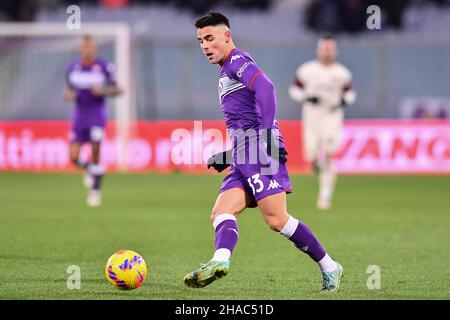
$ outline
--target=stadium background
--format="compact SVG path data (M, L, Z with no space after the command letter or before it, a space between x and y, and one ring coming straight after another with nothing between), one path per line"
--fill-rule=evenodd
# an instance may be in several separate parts
M297 66L314 57L317 36L326 32L336 33L340 50L338 59L354 73L353 85L358 94L357 103L346 111L346 119L365 119L371 122L354 122L351 129L346 130L342 158L338 167L339 172L373 172L376 166L379 172L450 172L447 125L410 125L381 122L373 124L380 119L448 119L450 112L448 85L450 81L450 45L448 35L450 16L448 1L371 1L261 1L193 1L190 6L185 1L99 1L40 1L19 7L20 1L14 3L18 12L10 14L9 19L32 19L36 23L51 22L65 24L68 4L80 4L83 23L97 22L124 23L130 28L130 48L129 119L130 123L140 119L141 125L131 126L126 164L129 170L150 170L161 171L202 169L201 165L177 165L170 159L171 131L181 127L191 130L192 120L216 120L222 118L217 96L217 70L205 62L194 36L192 22L199 12L214 6L231 15L234 38L239 47L250 52L276 85L278 101L277 116L282 122L291 153L290 170L298 172L307 170L300 148L300 106L289 98L287 88L293 80ZM66 151L66 127L55 128L52 137L30 123L12 125L7 121L40 120L68 120L71 106L63 102L61 96L65 85L63 78L65 67L78 55L76 41L66 37L43 37L38 40L16 37L3 37L3 51L0 69L3 74L0 93L2 130L0 138L0 168L8 170L71 170ZM109 129L109 141L103 151L103 158L110 171L119 168L114 129ZM368 4L378 4L383 8L381 30L368 30L366 24ZM99 56L114 60L114 42L99 38ZM111 107L110 120L118 120L115 110ZM367 133L366 126L379 128ZM54 122L43 126L62 126ZM430 136L422 135L423 131L430 131Z
M192 23L196 16L211 8L218 9L229 15L234 39L240 48L248 50L276 85L279 104L277 114L288 143L290 170L300 174L292 176L295 193L289 198L290 209L316 230L323 242L338 253L348 271L346 286L342 298L373 299L448 299L449 200L450 144L450 3L446 1L362 1L300 0L268 1L160 1L107 0L99 1L1 1L0 18L3 22L58 23L65 27L68 5L80 5L82 23L125 23L130 29L130 131L127 170L140 173L108 174L105 180L104 205L94 213L86 208L80 173L70 165L68 155L68 122L71 106L63 102L64 72L69 62L78 56L76 40L56 37L34 39L0 36L0 211L3 221L0 227L3 248L0 254L0 297L4 299L19 298L67 298L220 299L224 298L289 299L317 299L317 271L292 248L289 252L283 240L274 240L256 213L241 218L242 237L236 252L234 273L230 279L207 291L197 292L186 291L180 281L182 275L210 254L211 228L207 218L223 176L190 174L205 170L203 163L179 166L172 163L170 136L174 129L185 128L194 132L195 121L202 120L202 127L224 130L217 98L217 69L207 62L198 47ZM336 162L340 173L359 173L339 177L335 207L327 214L318 213L314 206L317 183L301 153L300 107L288 97L288 88L299 64L314 58L317 36L330 32L337 36L340 60L354 73L353 85L358 95L356 103L346 110L345 142ZM130 295L111 291L103 277L103 264L112 252L124 248L134 249L145 257L151 269L149 283ZM109 135L102 151L102 159L110 173L119 170L114 122L118 116L111 105ZM69 264L79 264L83 271L82 290L66 290L66 269ZM382 290L368 290L366 268L373 264L381 265L383 275ZM381 30L368 30L366 7L373 4L381 6ZM113 41L99 41L99 55L113 60ZM267 269L260 274L254 274L255 261L263 263ZM22 262L13 271L8 268L12 260ZM300 268L300 273L290 274L288 268ZM402 177L377 174L403 173ZM288 269L279 272L279 261Z

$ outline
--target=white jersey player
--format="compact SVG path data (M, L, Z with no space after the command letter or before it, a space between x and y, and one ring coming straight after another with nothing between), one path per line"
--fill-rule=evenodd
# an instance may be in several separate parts
M344 108L354 102L356 98L356 93L351 87L352 74L346 67L335 61L337 53L337 45L335 39L329 36L320 38L317 44L317 60L310 61L303 64L297 69L295 81L289 88L289 94L292 99L303 104L302 116L303 122L303 132L305 152L308 161L310 161L315 172L319 174L319 194L317 202L318 208L325 210L330 208L336 179L336 174L331 162L333 154L339 149L341 143Z

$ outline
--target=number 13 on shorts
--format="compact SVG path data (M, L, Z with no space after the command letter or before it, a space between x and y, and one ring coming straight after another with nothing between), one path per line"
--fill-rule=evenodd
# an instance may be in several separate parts
M264 186L263 182L260 178L260 174L254 174L252 177L247 179L248 183L252 190L253 194L261 192L264 188ZM257 189L255 189L255 186L257 186ZM253 178L253 183L252 181Z

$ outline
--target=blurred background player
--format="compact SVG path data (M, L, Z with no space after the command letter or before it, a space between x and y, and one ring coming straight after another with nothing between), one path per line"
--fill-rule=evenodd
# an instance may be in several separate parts
M75 105L72 116L70 143L70 158L73 164L86 171L84 178L84 184L89 190L87 201L88 205L93 206L97 206L101 205L101 181L104 174L104 169L100 163L100 145L104 135L104 132L107 121L107 111L105 98L109 96L116 96L120 94L121 90L117 85L114 73L114 65L96 57L96 47L93 37L86 35L82 37L80 44L80 59L70 64L66 74L67 88L64 95L65 101L74 101ZM80 159L80 150L85 142L90 142L92 149L91 161L85 162Z
M262 163L253 163L240 155L244 154L252 159L253 145L259 145L259 135L256 143L248 133L257 130L261 134L271 133L278 136L278 125L275 117L276 111L276 98L275 87L271 81L256 64L247 52L237 49L232 40L228 18L217 12L211 12L197 20L195 24L201 49L210 63L219 65L219 97L225 122L233 142L233 159L230 170L224 180L210 217L215 231L215 253L209 262L185 276L184 283L190 287L201 288L228 274L231 254L238 240L237 217L248 207L258 207L266 224L274 231L289 239L300 250L305 253L318 264L323 276L322 293L338 292L340 286L343 270L342 266L331 258L307 225L287 213L286 194L292 191L286 164L287 155L281 135L278 142L272 142L271 137L264 138L273 147L264 151L265 157L270 156L270 166L275 165L277 170L265 175ZM220 172L229 165L224 163L224 151L213 156L207 164ZM272 151L277 149L276 156ZM248 142L240 143L248 138ZM245 134L240 136L237 131Z
M333 154L338 151L341 143L344 112L345 107L354 103L356 98L356 93L351 87L352 74L346 67L335 61L337 54L337 45L335 39L329 36L325 36L318 40L316 49L317 59L305 63L298 67L295 80L289 89L289 94L292 99L303 104L302 116L303 122L303 135L306 157L319 177L319 192L317 203L319 209L326 210L330 208L336 180L336 174L332 164Z

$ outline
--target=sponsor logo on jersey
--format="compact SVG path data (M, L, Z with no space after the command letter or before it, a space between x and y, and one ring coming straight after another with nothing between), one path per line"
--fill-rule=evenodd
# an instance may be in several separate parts
M104 84L106 79L104 74L102 73L86 71L78 70L79 71L74 71L69 74L69 83L73 86L78 89L86 89L90 88L95 85L102 85Z
M249 65L253 64L253 62L249 61L245 63L238 69L237 74L238 77L241 78L243 73Z

